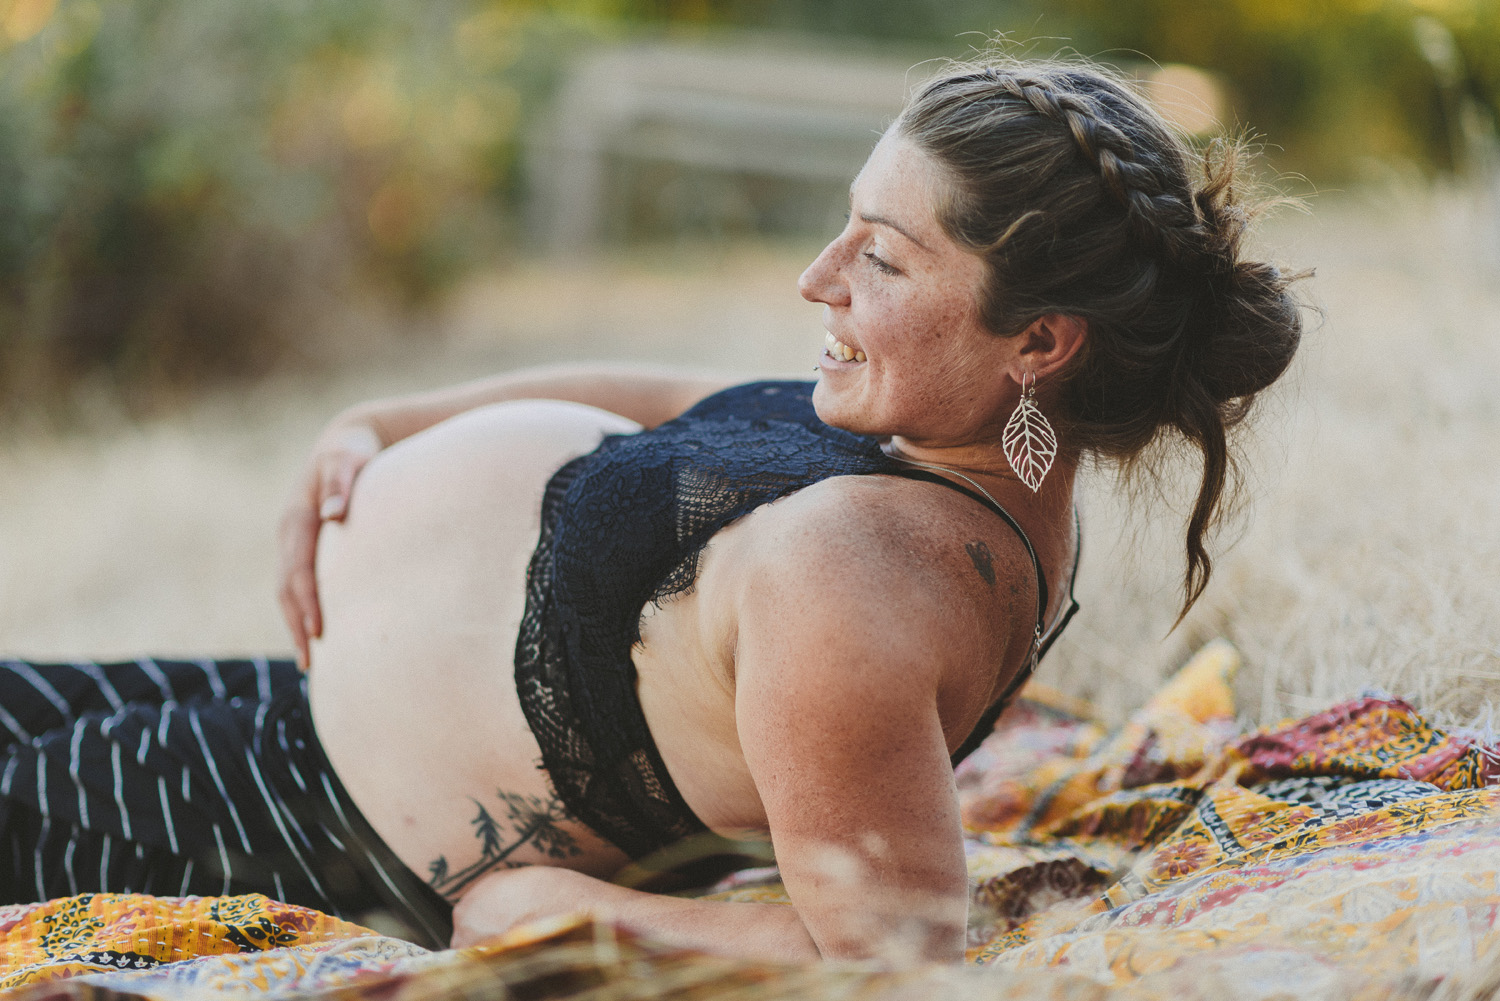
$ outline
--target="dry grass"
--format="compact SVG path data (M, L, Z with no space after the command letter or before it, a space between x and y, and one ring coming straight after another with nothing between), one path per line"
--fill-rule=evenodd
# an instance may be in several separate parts
M1493 391L1500 369L1500 260L1483 252L1483 224L1500 227L1500 218L1478 216L1471 196L1408 192L1376 198L1373 193L1318 207L1310 217L1280 218L1263 240L1293 264L1318 268L1304 293L1317 308L1292 374L1266 401L1246 445L1248 506L1224 534L1213 583L1182 627L1166 641L1180 569L1181 490L1146 509L1125 509L1107 476L1092 477L1086 490L1090 548L1080 598L1087 610L1051 672L1053 682L1092 695L1115 717L1139 704L1190 649L1213 635L1227 635L1244 650L1249 668L1240 679L1240 706L1249 721L1262 724L1312 710L1369 687L1395 692L1452 721L1488 726L1500 678L1500 482L1500 404Z
M219 393L166 420L130 424L97 397L84 397L95 410L86 433L11 429L0 440L0 653L45 657L285 651L289 648L274 600L274 527L280 508L322 423L343 406L369 397L453 382L507 367L575 358L625 358L671 361L745 374L811 372L822 334L815 313L793 290L801 255L746 249L668 256L664 262L629 259L569 268L534 265L475 282L455 296L449 310L414 333L397 334L364 314L339 319L334 354L342 358L335 375L280 377L236 393Z
M1200 607L1170 636L1182 558L1173 498L1130 508L1101 473L1084 485L1087 552L1079 591L1085 610L1045 667L1050 681L1095 699L1115 718L1139 704L1190 648L1211 635L1228 634L1248 655L1241 687L1242 709L1253 723L1301 713L1366 687L1386 688L1463 723L1487 724L1500 671L1500 433L1500 271L1469 197L1407 190L1398 196L1349 195L1274 221L1262 240L1291 265L1318 267L1305 293L1319 307L1293 375L1264 406L1249 449L1249 504ZM213 397L168 420L132 426L102 415L93 433L12 435L0 456L0 650L36 656L285 650L273 597L273 523L308 443L324 418L363 396L446 382L508 365L572 357L640 357L726 367L749 375L810 370L821 332L816 312L792 290L804 253L751 248L649 261L639 258L564 269L535 265L473 284L423 336L376 334L354 341L338 376L281 378L239 393Z

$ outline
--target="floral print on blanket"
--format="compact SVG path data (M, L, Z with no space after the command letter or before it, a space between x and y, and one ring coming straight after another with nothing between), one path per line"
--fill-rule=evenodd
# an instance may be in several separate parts
M1047 709L1045 694L1000 727L983 748L987 758L962 767L959 775L975 890L969 957L974 962L1012 967L1066 967L1107 983L1121 983L1209 950L1226 962L1233 956L1276 953L1280 980L1297 994L1331 969L1441 975L1495 940L1500 834L1492 830L1500 799L1493 751L1472 738L1444 733L1400 700L1367 696L1248 736L1234 736L1230 680L1239 660L1232 647L1218 642L1204 649L1120 731L1106 735L1092 722ZM1038 877L1038 868L1072 864L1065 885Z
M40 981L115 971L154 971L186 959L249 953L334 942L374 933L362 927L307 908L280 903L260 895L202 898L163 898L133 894L88 894L46 902L0 906L0 990Z
M1207 646L1122 727L1107 731L1081 703L1034 684L958 772L972 894L968 970L882 973L832 967L775 968L660 947L582 920L529 927L471 950L432 953L326 916L256 897L177 900L101 895L0 909L0 987L50 980L48 998L83 997L103 986L155 1001L180 1001L226 990L266 998L372 999L410 990L423 997L462 991L560 999L618 984L646 995L689 968L703 998L791 977L798 991L942 987L954 996L988 996L998 975L1014 997L1097 997L1104 987L1117 999L1379 998L1426 995L1432 984L1500 951L1500 785L1494 750L1477 739L1440 730L1400 700L1368 695L1249 735L1237 732L1230 682L1239 657L1228 644ZM772 870L745 874L721 886L720 900L787 901Z

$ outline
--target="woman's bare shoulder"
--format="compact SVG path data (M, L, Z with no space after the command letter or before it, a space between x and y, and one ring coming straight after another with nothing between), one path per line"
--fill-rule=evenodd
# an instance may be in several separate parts
M985 508L955 492L935 485L888 476L841 476L822 481L755 512L734 544L745 595L761 603L792 603L859 624L865 635L906 638L959 644L973 654L994 657L1012 635L1028 634L1035 617L1035 570L1025 548L1014 532Z
M820 483L756 512L736 546L755 549L744 561L734 602L733 668L737 726L754 774L796 773L814 785L836 775L833 785L879 781L906 798L948 765L948 755L961 743L1026 650L1035 620L1034 571L1025 550L996 516L951 490L889 477L849 477ZM866 753L876 746L924 751L877 760ZM969 550L981 542L991 555L979 572ZM792 733L785 718L790 705L810 734ZM810 754L814 767L795 764Z
M759 544L774 547L792 542L846 570L896 569L925 582L970 591L987 602L1012 579L1029 591L1036 576L1027 550L1014 531L982 505L956 492L930 483L893 476L836 476L808 487L765 508L764 515L753 526ZM977 571L972 553L979 542L988 556L987 570Z

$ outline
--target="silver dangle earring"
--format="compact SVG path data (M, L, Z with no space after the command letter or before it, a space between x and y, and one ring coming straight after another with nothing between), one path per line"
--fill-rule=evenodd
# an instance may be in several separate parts
M1024 484L1034 492L1038 491L1056 456L1057 442L1055 431L1035 403L1035 374L1023 373L1021 384L1021 396L1002 433L1002 447L1010 466Z

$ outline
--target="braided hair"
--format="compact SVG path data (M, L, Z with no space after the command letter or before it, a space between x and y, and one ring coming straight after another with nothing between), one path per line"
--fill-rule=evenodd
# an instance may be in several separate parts
M892 129L939 162L950 181L938 198L937 218L952 239L983 257L989 273L979 306L983 323L998 336L1014 335L1048 312L1078 316L1089 326L1083 349L1059 380L1056 425L1065 447L1132 465L1164 430L1176 432L1202 454L1203 475L1187 528L1184 614L1202 593L1212 568L1204 537L1216 521L1233 466L1226 433L1246 416L1252 398L1286 370L1301 338L1301 310L1286 289L1299 275L1285 275L1272 264L1240 259L1240 246L1251 216L1234 183L1243 147L1221 139L1197 154L1128 84L1093 64L996 58L956 66L921 87Z

